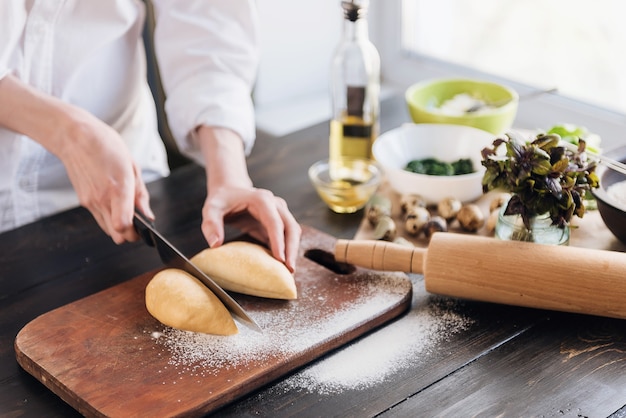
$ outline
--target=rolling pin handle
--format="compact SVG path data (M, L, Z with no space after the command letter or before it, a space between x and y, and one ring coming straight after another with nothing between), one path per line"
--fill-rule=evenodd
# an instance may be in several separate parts
M345 262L369 269L381 271L400 271L408 273L423 273L423 266L426 253L426 249L414 247L410 247L393 243L375 240L340 240L336 241L335 250L335 259L339 262Z

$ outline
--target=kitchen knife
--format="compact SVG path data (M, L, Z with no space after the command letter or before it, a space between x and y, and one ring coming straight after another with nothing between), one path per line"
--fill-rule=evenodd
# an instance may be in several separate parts
M188 273L200 281L212 291L235 317L255 331L263 332L259 326L245 311L240 305L206 274L200 270L186 257L176 248L170 243L156 230L151 221L138 211L135 211L133 221L135 228L140 236L148 245L156 248L163 263L168 267L180 269Z

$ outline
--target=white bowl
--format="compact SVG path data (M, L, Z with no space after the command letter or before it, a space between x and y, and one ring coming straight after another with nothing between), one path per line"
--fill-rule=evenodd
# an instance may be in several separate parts
M446 124L405 124L398 128L386 132L379 136L373 146L373 156L383 167L390 185L399 194L420 194L432 205L447 197L454 197L463 202L474 201L482 195L482 178L485 170L481 163L481 149L491 145L495 138L494 134L469 126ZM450 176L438 176L414 173L404 169L410 160L429 158L431 157L447 162L452 162L462 158L470 158L475 172L469 174Z

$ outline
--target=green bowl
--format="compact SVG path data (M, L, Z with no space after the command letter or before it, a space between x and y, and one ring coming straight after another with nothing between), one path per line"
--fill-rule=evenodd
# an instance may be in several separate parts
M411 86L406 90L405 97L410 115L414 123L444 123L470 126L496 134L501 134L510 129L516 116L519 98L516 91L504 85L481 80L450 78L441 78L422 81ZM475 98L488 103L498 102L505 103L490 109L484 109L479 112L451 115L439 108L444 102L462 93L468 94Z

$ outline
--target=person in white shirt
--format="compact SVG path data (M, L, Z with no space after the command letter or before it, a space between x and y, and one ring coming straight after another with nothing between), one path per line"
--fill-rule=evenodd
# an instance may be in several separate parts
M0 2L0 233L78 204L87 208L104 231L117 243L139 239L131 223L135 206L154 220L145 183L168 174L166 154L158 133L155 106L146 77L146 60L142 34L146 6L139 0L12 0ZM235 218L243 231L268 243L274 256L294 271L301 230L283 199L266 190L255 188L248 174L245 158L253 145L255 136L254 113L251 94L258 63L257 18L254 0L153 0L156 21L154 41L161 77L167 99L165 105L169 126L181 151L207 167L207 198L202 211L202 230L210 247L220 246L224 239L224 218Z

